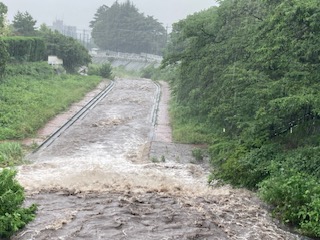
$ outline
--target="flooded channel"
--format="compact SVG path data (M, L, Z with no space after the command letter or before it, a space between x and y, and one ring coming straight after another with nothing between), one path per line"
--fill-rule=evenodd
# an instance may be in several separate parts
M37 218L12 239L168 239L299 239L297 236L281 229L270 217L267 209L254 194L246 190L234 189L228 186L212 187L207 185L208 166L204 164L194 164L190 153L193 146L181 145L172 143L171 136L167 136L170 131L167 114L168 91L162 95L158 120L156 129L152 124L157 87L152 81L143 79L120 79L115 81L114 90L82 119L72 126L47 148L29 156L30 164L19 168L18 179L27 191L27 204L34 203L39 204ZM163 84L164 93L167 89L167 85Z

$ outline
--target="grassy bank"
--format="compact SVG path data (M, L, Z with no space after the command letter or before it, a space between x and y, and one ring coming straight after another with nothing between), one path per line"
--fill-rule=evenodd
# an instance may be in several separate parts
M49 120L58 113L66 109L74 102L78 101L90 90L97 86L102 77L92 76L66 75L56 75L46 63L27 63L20 65L12 65L8 67L6 76L0 83L0 140L19 140L34 135L38 129L42 127Z

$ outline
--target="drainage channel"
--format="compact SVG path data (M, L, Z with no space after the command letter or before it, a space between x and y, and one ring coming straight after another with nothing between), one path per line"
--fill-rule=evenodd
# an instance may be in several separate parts
M52 134L36 149L35 149L33 153L34 153L42 149L44 149L51 145L59 136L71 126L78 120L83 119L89 112L91 110L104 98L106 97L109 92L113 89L114 85L114 81L111 81L109 85L102 91L96 96L92 99L83 107L70 119L61 127Z

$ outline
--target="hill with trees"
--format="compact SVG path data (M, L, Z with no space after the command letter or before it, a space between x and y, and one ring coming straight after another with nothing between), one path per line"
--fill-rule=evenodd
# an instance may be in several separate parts
M166 34L166 29L155 19L151 16L146 16L138 11L138 9L129 1L122 3L118 3L117 1L110 7L104 5L99 8L90 24L92 31L92 37L99 48L113 51L133 53L138 53L145 52L143 53L161 54L163 49L165 46L167 37Z
M274 206L274 213L284 222L296 226L305 234L320 237L320 146L319 70L320 66L320 10L317 0L300 1L296 0L275 1L271 0L222 0L218 6L193 15L175 24L165 56L163 66L175 66L178 70L178 75L172 82L174 101L173 105L174 133L176 138L183 141L189 136L188 142L200 143L205 142L210 145L211 162L214 167L212 178L218 177L228 183L259 191L260 196L267 202Z
M43 61L47 61L48 55L54 55L63 60L63 66L67 72L72 73L76 72L78 67L91 63L91 57L89 54L87 49L79 42L75 39L65 36L58 32L50 29L44 24L40 26L38 31L35 26L36 22L28 12L18 12L14 17L14 19L8 31L3 31L0 37L0 78L4 73L7 62L13 63ZM6 27L4 23L5 21L5 15L7 12L7 8L4 4L0 3L0 29L4 29Z

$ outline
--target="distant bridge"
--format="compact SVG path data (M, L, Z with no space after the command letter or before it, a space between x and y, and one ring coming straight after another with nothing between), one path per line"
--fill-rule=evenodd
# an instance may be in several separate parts
M143 53L139 54L129 53L125 53L109 51L100 51L94 50L90 52L90 53L92 57L93 63L100 64L106 63L109 62L115 67L123 66L124 67L128 70L140 70L146 67L151 65L160 66L160 64L163 58L160 56L151 54Z

